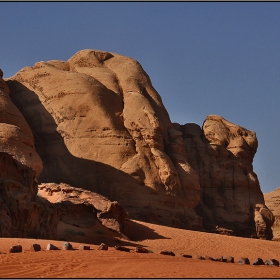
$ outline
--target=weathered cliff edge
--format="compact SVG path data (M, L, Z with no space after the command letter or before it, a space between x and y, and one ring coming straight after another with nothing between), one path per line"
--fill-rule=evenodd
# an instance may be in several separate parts
M77 53L67 61L58 61L38 62L32 67L25 67L7 81L11 94L11 99L20 111L29 125L34 136L36 150L43 162L43 170L38 178L39 182L62 182L98 193L123 205L131 218L172 226L190 229L211 231L242 236L255 236L268 239L272 238L271 227L274 217L265 206L257 177L252 168L252 161L257 148L257 140L254 133L231 123L218 116L208 116L202 128L194 124L172 124L159 95L153 87L148 76L136 60L113 53L90 50L84 50Z
M275 240L279 241L280 239L280 189L279 187L274 190L274 191L267 193L264 194L265 203L269 209L270 209L273 214L275 218L275 221L272 227L273 233L273 240Z
M9 95L9 89L2 77L4 73L0 69L0 182L0 237L17 237L63 239L67 237L65 231L58 235L58 228L62 221L67 225L75 228L69 220L69 213L74 213L74 215L82 224L88 217L90 226L85 224L85 228L91 227L94 232L94 225L102 224L99 227L109 228L119 233L125 232L125 225L126 211L116 202L112 202L102 196L89 191L83 193L83 198L79 199L74 197L70 197L68 193L79 193L81 190L63 185L40 186L40 190L46 188L60 194L60 202L52 203L42 197L38 196L38 182L37 178L43 168L42 162L35 149L33 136L31 130L20 112L12 102ZM75 241L77 236L70 236L71 240ZM96 213L92 211L95 209Z
M272 213L265 205L263 194L261 191L257 176L254 172L252 162L257 149L258 144L255 132L246 129L230 122L219 116L213 115L209 115L205 120L201 129L197 124L173 125L176 129L182 132L186 151L190 163L199 176L201 191L201 200L195 209L197 213L203 217L203 227L209 231L218 231L222 233L240 236L248 236L271 239L273 235L271 230L274 220Z

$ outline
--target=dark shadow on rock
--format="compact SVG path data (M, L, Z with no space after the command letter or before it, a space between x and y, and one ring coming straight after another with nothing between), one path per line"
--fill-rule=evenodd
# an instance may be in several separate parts
M71 154L65 144L63 138L57 130L57 125L53 117L45 108L35 93L17 81L6 81L9 87L11 92L10 96L13 102L21 112L25 118L33 133L35 141L36 150L43 161L43 169L38 179L40 183L45 183L52 182L59 183L63 182L76 187L86 189L98 193L107 197L112 200L118 197L117 191L121 188L123 191L126 186L129 191L144 193L144 194L155 193L151 188L138 184L137 180L126 173L106 164L92 160L79 158ZM124 187L119 187L119 183L125 185ZM118 188L115 191L114 187Z
M92 160L80 158L72 155L65 144L66 138L64 139L57 130L57 125L53 117L47 110L42 103L35 92L29 89L20 82L11 80L6 82L10 90L10 95L11 99L23 115L31 129L34 136L36 150L43 162L43 169L38 179L40 183L66 183L72 186L92 191L102 195L113 201L118 201L121 206L125 208L129 215L129 218L161 224L171 225L176 218L175 215L170 214L171 208L168 212L165 205L162 205L164 211L168 214L171 221L167 221L166 216L158 215L158 210L161 206L155 204L159 200L156 195L161 195L162 204L176 198L163 195L152 189L138 182L135 178L128 174L104 163ZM176 226L184 229L185 221L180 221L182 226ZM152 206L149 208L145 208L147 204ZM145 217L149 217L148 221Z

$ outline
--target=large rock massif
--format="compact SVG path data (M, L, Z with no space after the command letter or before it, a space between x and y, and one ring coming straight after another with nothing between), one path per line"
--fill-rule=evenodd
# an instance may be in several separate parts
M38 179L40 183L66 183L76 187L98 193L120 203L126 210L131 218L182 228L211 231L242 236L254 236L268 239L272 238L271 226L273 222L273 215L266 207L256 174L253 172L252 161L257 148L257 141L255 133L233 124L218 116L208 116L201 129L197 124L172 124L159 95L153 87L148 76L136 60L113 53L90 50L84 50L77 53L67 61L55 60L37 63L32 67L25 67L7 81L12 101L21 112L32 131L34 137L36 150L44 164Z

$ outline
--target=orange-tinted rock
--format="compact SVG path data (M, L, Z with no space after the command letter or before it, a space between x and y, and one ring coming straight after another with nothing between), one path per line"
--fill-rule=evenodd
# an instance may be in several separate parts
M25 117L31 128L35 139L36 149L43 161L44 167L39 178L39 182L62 182L98 193L118 202L127 210L131 218L185 228L202 229L200 218L193 209L200 200L199 178L188 162L184 150L184 145L181 133L173 129L167 112L162 103L160 96L153 87L148 76L136 60L113 53L89 50L84 50L77 53L67 61L58 61L38 62L32 67L26 67L7 81L11 91L11 98Z
M10 154L14 158L18 161L27 166L31 166L32 169L36 171L38 177L42 169L42 162L35 150L34 143L34 139L31 130L20 111L18 109L13 103L10 98L10 92L8 87L5 81L1 77L3 73L1 70L0 81L0 151Z
M269 209L273 214L275 218L275 221L272 227L274 239L276 240L280 240L280 188L277 188L273 191L268 193L264 193L265 204L266 204Z
M203 226L208 230L232 235L251 236L268 239L272 238L271 226L272 226L274 219L272 214L265 205L263 196L257 176L253 170L252 162L257 149L257 139L255 133L215 115L211 115L206 118L202 128L195 124L186 124L181 126L175 125L183 134L186 151L190 164L199 175L201 190L201 201L195 209L199 215L203 216Z
M0 71L0 80L0 171L1 169L0 180L1 189L0 196L0 236L5 237L35 237L50 238L55 236L56 226L56 213L42 201L37 199L37 177L40 173L42 169L42 162L35 150L32 132L24 118L20 112L10 99L8 86L2 78L4 72Z
M98 218L102 225L115 231L121 233L125 232L126 226L126 219L127 215L125 209L116 202L113 202L106 198L96 193L86 190L78 188L75 188L66 184L45 183L38 186L38 194L52 203L55 208L60 209L61 214L60 220L68 224L81 228L87 228L93 226Z
M113 201L118 201L126 210L131 218L182 228L213 231L224 234L256 237L268 239L272 238L271 227L274 219L272 214L265 205L257 176L253 170L252 162L258 145L255 133L215 115L208 116L201 129L197 124L172 124L159 95L153 87L148 76L136 60L113 53L90 50L84 50L75 54L67 61L52 60L47 62L38 62L32 67L25 67L7 81L11 94L11 99L21 112L30 126L35 140L36 150L45 164L38 180L43 183L54 182L58 184L62 182L103 195Z

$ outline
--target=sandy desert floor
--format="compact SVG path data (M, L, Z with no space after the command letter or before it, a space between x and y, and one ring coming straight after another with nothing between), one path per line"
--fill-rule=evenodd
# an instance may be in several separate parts
M280 278L280 267L241 265L237 263L240 257L248 257L251 263L258 257L265 260L272 258L280 260L280 242L235 237L177 229L132 220L129 221L130 231L129 240L122 238L116 238L115 233L97 236L94 244L90 244L91 250L78 250L80 243L71 242L75 250L71 251L60 250L56 251L46 251L47 244L51 243L61 248L62 241L38 240L39 239L0 238L0 278L7 278ZM235 263L227 263L196 259L197 255L216 257L221 256L231 256L235 257ZM117 251L113 246L120 245L133 249L140 244L153 252L144 254L137 253L132 250L128 252ZM23 253L9 253L10 246L18 244L22 245ZM33 242L41 245L43 251L35 252L30 252L30 246ZM110 246L108 251L97 250L98 245L103 242ZM158 254L162 250L174 251L175 256L169 256ZM193 255L192 259L182 258L181 253Z

